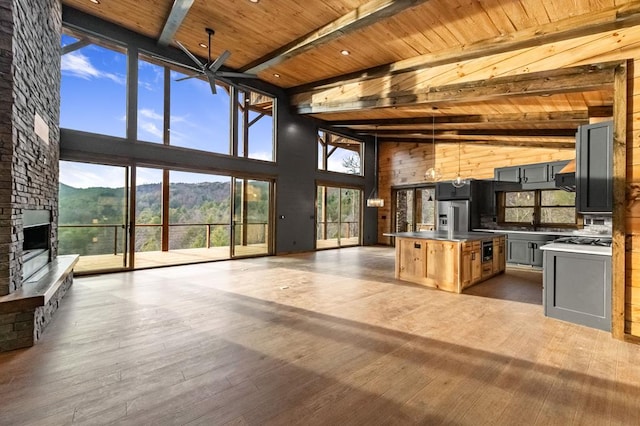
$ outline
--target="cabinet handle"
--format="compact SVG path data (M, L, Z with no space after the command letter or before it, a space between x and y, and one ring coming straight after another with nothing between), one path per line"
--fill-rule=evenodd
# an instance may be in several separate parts
M472 260L475 260L476 256L476 254L474 251L472 254Z

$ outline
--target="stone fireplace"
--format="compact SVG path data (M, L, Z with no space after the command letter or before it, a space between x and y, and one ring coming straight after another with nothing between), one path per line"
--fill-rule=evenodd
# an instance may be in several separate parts
M57 255L58 175L59 143L61 4L59 0L1 0L0 5L0 332L0 351L32 345L37 338L72 281L73 260L68 259L61 265Z

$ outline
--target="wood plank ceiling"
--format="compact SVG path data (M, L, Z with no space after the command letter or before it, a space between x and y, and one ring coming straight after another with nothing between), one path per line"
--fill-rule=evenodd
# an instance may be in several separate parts
M63 0L63 4L158 40L178 40L190 50L206 59L207 49L198 45L207 42L205 28L215 28L212 54L217 56L227 48L232 54L225 64L232 70L255 72L261 79L288 90L298 111L364 133L378 133L381 141L439 141L471 140L501 144L526 143L528 137L538 145L546 140L551 146L571 147L576 126L588 122L589 117L610 115L614 96L610 86L486 99L440 99L436 102L421 102L387 105L382 102L360 102L348 108L338 100L349 91L348 82L361 93L367 85L366 100L379 100L395 90L429 90L416 80L413 89L409 80L417 71L443 68L460 75L459 63L488 55L529 48L541 44L640 24L640 2L628 0L364 0L328 0L303 2L296 0L151 0L101 1L98 5L88 0ZM325 108L318 109L314 96L323 91Z

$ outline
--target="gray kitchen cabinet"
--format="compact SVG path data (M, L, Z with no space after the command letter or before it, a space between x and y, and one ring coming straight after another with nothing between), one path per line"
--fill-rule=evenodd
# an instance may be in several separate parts
M555 181L555 176L570 162L568 161L556 161L558 162L553 162L549 163L548 178L549 181Z
M506 262L509 263L535 266L542 267L543 263L543 254L540 247L555 238L555 236L535 234L522 234L508 233L507 242L507 255Z
M471 198L471 186L475 181L470 181L461 187L457 189L450 181L443 181L441 182L437 182L436 187L436 200L440 201L463 200L467 200Z
M520 182L520 166L514 166L512 167L508 167L498 168L494 169L494 180L502 182Z
M613 127L612 122L604 122L579 127L577 132L576 163L576 205L579 213L611 213L613 201Z
M542 189L549 189L555 187L555 175L570 161L560 161L540 163L529 164L499 168L494 169L494 180L501 182L516 182L521 184L523 190Z
M603 255L546 250L544 251L543 296L544 312L546 316L607 331L611 330L611 256Z
M521 183L531 183L548 182L548 163L541 163L539 164L535 164L520 166L520 171Z

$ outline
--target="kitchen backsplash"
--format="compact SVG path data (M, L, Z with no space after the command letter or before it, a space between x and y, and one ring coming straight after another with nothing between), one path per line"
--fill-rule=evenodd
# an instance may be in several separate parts
M579 234L612 235L612 217L605 215L585 215L583 219L584 228L579 230ZM505 230L524 231L531 231L531 226L499 226L496 221L496 217L492 216L482 215L480 224L481 228L497 230L501 229ZM567 228L540 227L536 227L536 231L553 232L567 232Z
M585 215L583 218L584 228L583 230L589 233L598 234L603 234L612 235L612 217L604 215Z

